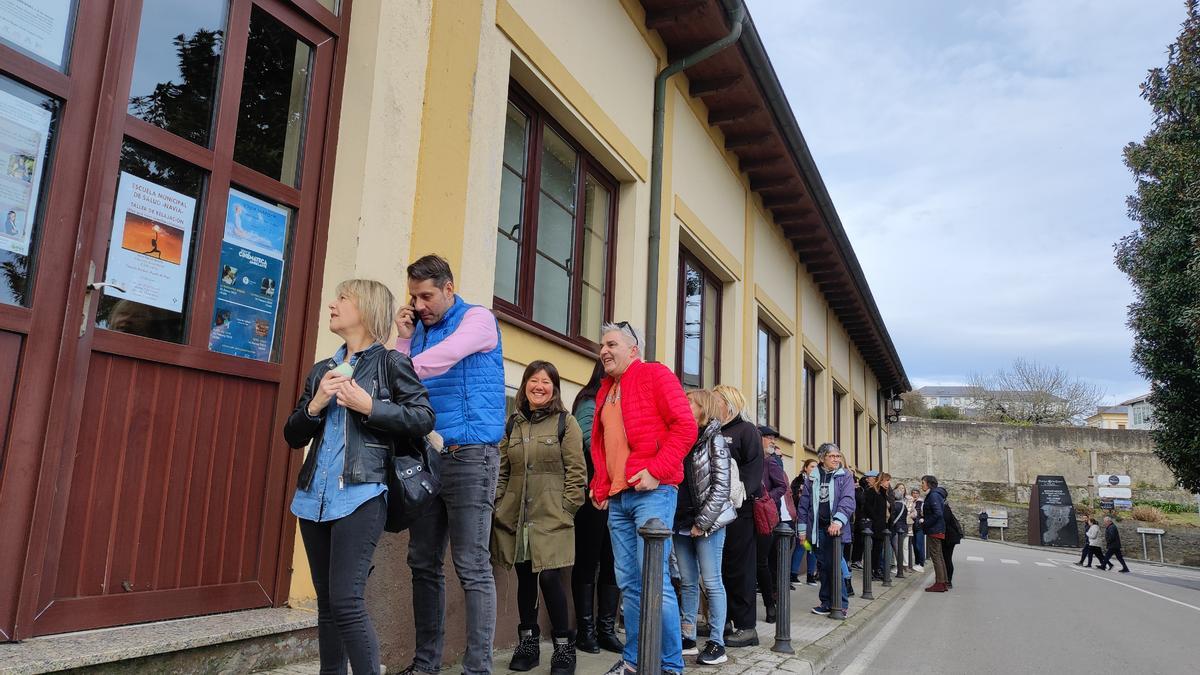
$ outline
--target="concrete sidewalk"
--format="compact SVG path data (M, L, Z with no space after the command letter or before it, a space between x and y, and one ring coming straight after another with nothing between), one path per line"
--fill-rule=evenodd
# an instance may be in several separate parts
M932 568L926 568L927 572L910 574L904 579L895 580L892 587L884 588L877 581L873 586L874 600L867 602L858 597L851 598L850 612L846 621L837 621L811 613L811 608L818 604L816 587L798 584L791 594L792 609L791 644L795 653L790 655L773 652L775 626L760 620L757 626L760 642L758 647L728 649L729 661L719 666L700 666L695 663L695 656L685 656L686 670L724 675L766 675L770 673L816 673L857 633L907 586L924 582ZM577 675L602 675L619 659L617 655L607 652L596 655L580 652L578 656ZM318 662L311 661L269 671L270 675L318 675ZM507 667L513 650L508 649L496 651L493 673L513 674ZM544 639L541 652L541 665L532 673L548 673L552 645ZM861 592L861 573L855 570L855 590ZM446 666L442 672L455 673L459 671L456 666Z

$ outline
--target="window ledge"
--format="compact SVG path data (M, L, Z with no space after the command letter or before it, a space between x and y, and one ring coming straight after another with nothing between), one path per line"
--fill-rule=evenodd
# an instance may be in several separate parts
M574 341L524 317L514 314L506 308L501 306L496 306L494 311L499 320L551 342L559 346L592 359L598 358L598 349L593 345L589 345Z

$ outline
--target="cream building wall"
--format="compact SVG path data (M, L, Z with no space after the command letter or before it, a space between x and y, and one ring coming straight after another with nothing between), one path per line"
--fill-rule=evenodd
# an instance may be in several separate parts
M684 247L722 281L721 381L740 386L753 407L758 321L763 320L780 338L780 426L786 451L797 464L804 455L802 365L808 363L818 371L815 430L818 443L832 439L832 395L835 384L847 393L842 419L843 450L853 439L854 405L864 410L859 421L859 441L865 448L872 424L877 429L876 448L857 469L879 468L879 443L887 444L877 400L878 383L809 275L724 146L722 132L708 126L704 104L690 97L683 74L671 80L667 104L661 248L647 250L653 79L666 60L662 43L647 29L637 0L457 0L453 2L354 0L322 294L323 299L339 280L356 276L376 278L403 293L405 265L417 256L434 251L451 260L463 298L486 306L492 303L501 161L509 86L515 81L619 182L612 317L645 328L647 258L660 256L657 359L674 367L679 248ZM506 379L515 387L525 365L536 358L554 361L564 377L564 398L570 400L592 372L593 358L539 336L501 317ZM292 586L293 604L304 604L314 596L298 536ZM323 332L316 350L323 355L336 349L334 337Z

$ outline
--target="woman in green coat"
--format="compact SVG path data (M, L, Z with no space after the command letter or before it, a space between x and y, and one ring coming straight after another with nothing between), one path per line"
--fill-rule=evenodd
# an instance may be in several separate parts
M575 671L575 645L570 625L563 571L574 563L575 540L574 515L584 501L586 471L580 426L562 404L559 373L552 363L535 360L525 370L517 396L518 409L508 418L506 437L500 442L500 465L491 547L492 561L507 568L516 567L520 641L509 668L527 672L539 663L538 589L539 585L553 626L554 648L551 665L553 675L569 675Z

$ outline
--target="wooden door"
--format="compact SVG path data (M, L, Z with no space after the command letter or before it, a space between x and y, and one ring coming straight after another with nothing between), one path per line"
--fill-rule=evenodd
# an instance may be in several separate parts
M292 404L315 331L309 327L323 250L337 101L334 72L343 55L348 3L317 0L112 0L102 21L79 25L103 54L91 159L85 175L77 246L61 270L67 311L60 319L37 486L22 570L14 636L20 637L280 604L286 599L293 525L286 504L299 456L284 445L279 429ZM4 359L0 356L0 394L3 390Z

